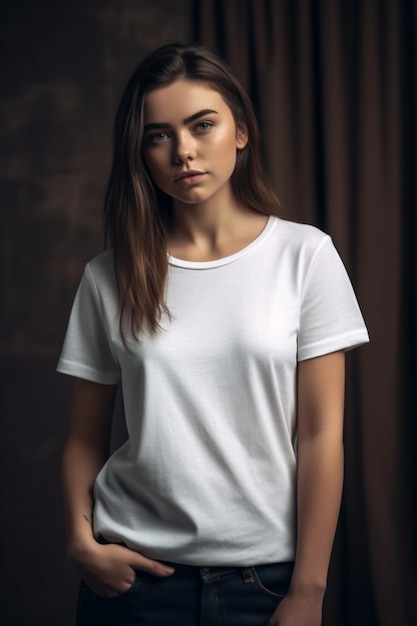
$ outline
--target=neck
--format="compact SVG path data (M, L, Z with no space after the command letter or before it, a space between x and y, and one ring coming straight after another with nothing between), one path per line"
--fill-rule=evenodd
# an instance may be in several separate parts
M200 204L191 204L175 203L173 209L173 219L168 238L169 251L173 257L191 260L211 260L227 256L242 248L256 238L265 226L267 220L267 216L242 206L233 198L232 202L227 203L211 201Z
M174 202L170 238L179 241L193 245L199 241L214 242L222 237L222 233L229 231L252 211L240 205L234 196L233 192L230 189L227 197L223 194L221 198L216 196L203 203L195 204L189 204L178 202Z

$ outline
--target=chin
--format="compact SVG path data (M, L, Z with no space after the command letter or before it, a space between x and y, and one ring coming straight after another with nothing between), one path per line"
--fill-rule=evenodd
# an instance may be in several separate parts
M201 197L201 195L198 197L190 197L190 193L189 195L185 197L179 196L173 196L173 201L176 202L187 205L193 205L200 204L208 200L210 198L208 197Z

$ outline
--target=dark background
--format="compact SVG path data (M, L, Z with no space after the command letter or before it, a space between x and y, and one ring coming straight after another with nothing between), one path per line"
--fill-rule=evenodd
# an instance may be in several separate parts
M350 272L370 331L372 344L348 355L348 388L346 414L346 476L343 506L332 560L324 623L328 626L410 626L417 624L416 589L417 554L416 309L416 163L417 5L413 0L113 0L1 0L0 7L1 126L0 137L1 292L0 297L1 420L0 425L0 623L5 626L72 626L78 580L66 561L59 479L59 462L67 428L71 380L54 373L72 301L85 262L103 248L101 221L103 198L111 156L111 134L115 110L125 82L138 62L155 47L174 40L206 42L224 55L249 91L261 120L267 169L288 217L315 224L331 234Z
M190 1L159 0L14 0L1 3L1 91L0 170L1 252L1 330L2 402L0 434L0 624L7 626L69 626L73 624L78 580L66 561L60 491L59 462L67 427L71 385L70 378L54 373L74 294L85 262L103 248L102 203L111 157L113 118L123 87L137 63L156 46L175 40L190 39Z

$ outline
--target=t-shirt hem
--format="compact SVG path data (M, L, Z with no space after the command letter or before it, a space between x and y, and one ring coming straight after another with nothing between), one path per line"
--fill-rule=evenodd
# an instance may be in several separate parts
M344 335L327 339L298 349L297 359L299 362L308 359L313 358L341 350L351 350L370 341L367 331L363 330Z
M103 372L82 364L77 363L61 358L59 361L57 368L57 372L103 384L117 384L121 375L117 372Z
M182 565L196 567L246 567L276 563L293 562L295 558L295 547L287 541L274 552L259 550L255 553L246 546L237 546L235 550L225 550L223 546L216 549L211 546L209 550L202 550L200 546L189 547L178 552L170 546L163 550L154 550L142 545L117 533L100 529L95 527L95 538L101 537L112 543L123 543L130 549L141 553L152 559Z

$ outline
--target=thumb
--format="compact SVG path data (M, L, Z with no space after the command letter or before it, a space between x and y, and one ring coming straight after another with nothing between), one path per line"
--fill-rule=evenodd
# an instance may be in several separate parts
M150 559L138 553L132 552L132 556L129 560L129 564L135 569L141 570L155 576L162 577L170 576L175 572L174 568L158 561Z

